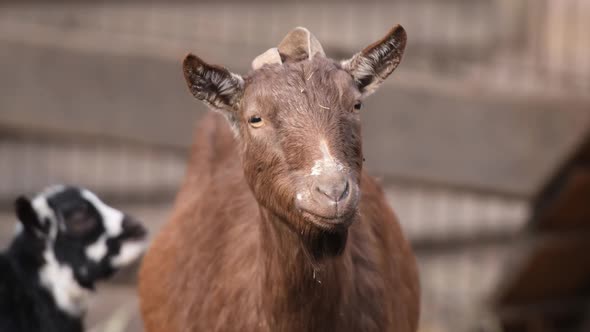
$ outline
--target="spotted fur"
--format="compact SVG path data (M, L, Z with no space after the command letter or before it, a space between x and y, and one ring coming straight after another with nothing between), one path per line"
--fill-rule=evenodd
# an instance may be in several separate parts
M0 254L0 325L1 332L83 332L83 317L96 282L108 277L119 268L137 259L145 246L145 229L130 217L104 203L93 193L85 189L65 186L54 186L43 191L31 199L21 196L15 202L16 213L21 227L6 252Z

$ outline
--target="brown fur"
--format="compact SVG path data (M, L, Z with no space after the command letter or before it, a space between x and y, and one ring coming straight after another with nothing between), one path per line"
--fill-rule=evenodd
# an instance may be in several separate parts
M208 115L198 128L184 184L177 197L172 217L160 232L144 259L140 273L141 308L146 330L152 332L171 331L386 331L407 332L416 331L419 317L419 287L415 259L394 215L377 183L363 171L359 113L352 108L361 95L352 77L338 64L321 56L310 60L263 67L245 78L238 105L227 105L232 116ZM314 185L315 178L307 174L318 156L317 141L324 139L335 158L343 162L351 182L352 198L334 225L317 216L305 215L295 202L295 193ZM254 129L249 127L248 120L253 114L265 119L265 127ZM233 121L238 134L235 139L225 120ZM355 201L355 185L359 192Z

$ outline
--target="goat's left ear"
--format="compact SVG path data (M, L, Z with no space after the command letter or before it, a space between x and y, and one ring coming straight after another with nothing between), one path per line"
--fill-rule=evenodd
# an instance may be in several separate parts
M350 59L342 62L342 67L352 75L360 91L364 97L372 94L387 77L394 71L401 61L403 53L405 49L407 37L405 30L402 26L396 25L380 40L368 46L363 50L355 55Z
M240 75L232 73L223 67L209 64L193 54L188 54L183 62L183 73L188 86L192 94L198 99L211 106L214 110L230 112L235 111L243 93L243 88L244 82Z
M29 199L23 196L19 196L15 201L14 205L16 214L24 229L31 234L41 237L45 235L47 230L38 216Z

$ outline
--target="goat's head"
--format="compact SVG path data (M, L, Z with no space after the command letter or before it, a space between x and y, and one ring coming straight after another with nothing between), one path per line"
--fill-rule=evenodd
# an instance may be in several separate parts
M254 71L244 77L230 72L225 68L209 64L189 53L183 64L185 78L193 95L227 117L240 143L243 166L247 181L260 204L294 225L297 230L307 227L333 232L347 228L356 216L360 193L360 177L363 160L362 152L360 110L363 99L375 91L400 62L406 43L406 34L402 26L395 26L386 36L345 61L337 62L326 58L318 41L305 28L296 28L285 37L278 47L269 50L253 61Z
M146 229L131 217L105 204L93 193L85 189L66 186L54 186L43 191L31 199L21 196L15 202L16 213L21 226L19 231L25 239L30 250L39 255L43 261L40 273L41 282L48 287L53 287L55 283L64 283L66 278L85 289L92 289L96 281L106 278L118 269L135 261L142 253L146 244ZM69 290L61 289L63 293Z

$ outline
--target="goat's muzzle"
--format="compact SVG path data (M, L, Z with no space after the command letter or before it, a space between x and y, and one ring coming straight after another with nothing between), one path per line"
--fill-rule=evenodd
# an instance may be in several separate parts
M346 227L350 225L357 210L359 199L359 186L353 177L346 173L340 172L332 172L309 178L296 195L296 205L306 218L321 228L330 229Z
M148 232L146 228L138 221L129 215L125 215L122 224L122 237L127 240L142 240L146 238Z

